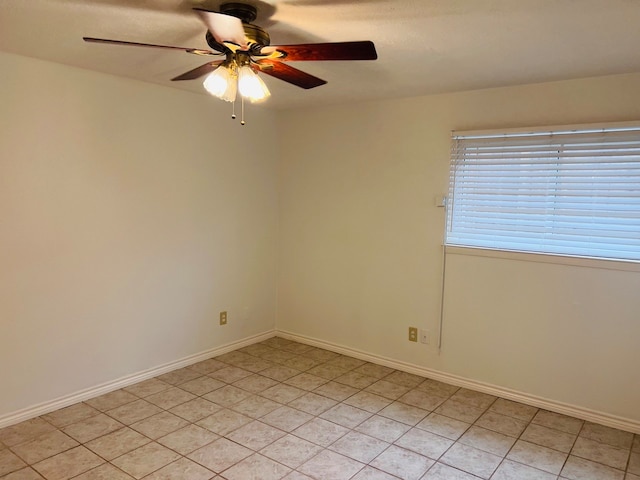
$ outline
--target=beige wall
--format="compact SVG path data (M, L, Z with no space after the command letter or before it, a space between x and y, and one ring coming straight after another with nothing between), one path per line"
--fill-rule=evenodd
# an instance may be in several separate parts
M443 347L440 354L435 346L440 310L444 209L434 206L434 196L447 193L450 130L458 130L636 120L640 119L640 74L562 82L287 112L281 114L281 133L288 140L282 144L280 168L279 302L277 328L288 332L534 395L634 420L640 420L640 347L640 271L635 272L453 254L448 256ZM432 335L431 346L409 343L406 338L409 325L428 329Z
M0 417L5 414L273 329L276 309L276 258L277 214L275 116L251 107L246 128L230 120L230 106L202 96L0 53L0 289ZM229 311L229 325L218 326L218 311ZM260 144L260 156L251 151L250 144Z

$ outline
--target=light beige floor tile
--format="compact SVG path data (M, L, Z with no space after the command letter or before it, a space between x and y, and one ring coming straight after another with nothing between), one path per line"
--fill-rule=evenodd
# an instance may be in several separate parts
M281 407L282 405L267 398L254 395L230 407L233 410L252 418L259 418Z
M412 388L406 386L400 385L383 379L376 382L365 389L365 391L376 394L391 400L396 400L408 392Z
M225 383L210 377L206 376L202 376L197 378L181 384L180 383L179 388L183 390L198 396L202 396L226 385Z
M462 444L474 447L481 450L500 456L504 457L516 441L515 437L511 437L476 426L472 426L458 441Z
M230 468L223 473L224 477L229 480L279 480L292 471L291 469L259 454L253 454Z
M350 397L345 400L344 403L375 414L393 402L389 399L366 391L362 391Z
M92 407L84 403L79 403L60 409L42 416L42 418L58 428L66 426L99 414L100 412Z
M471 424L434 413L431 414L419 423L418 423L417 427L430 432L456 441L471 425Z
M473 423L486 411L483 409L473 407L465 403L461 402L453 397L451 397L436 409L435 413L468 423Z
M369 466L366 466L351 479L353 480L397 480L398 477L394 476L382 471Z
M164 382L172 385L176 385L184 383L197 378L202 375L191 368L181 368L156 377L158 379Z
M294 469L298 467L321 451L322 447L303 439L292 435L287 435L263 448L260 453L274 460Z
M566 462L564 467L561 473L561 477L573 480L623 480L624 476L624 472L616 469L584 459L570 455Z
M29 442L23 443L12 448L13 452L23 459L28 464L33 464L62 452L78 446L78 442L58 430L44 434Z
M144 397L158 393L171 387L171 385L156 378L152 378L147 380L140 382L125 388L124 390L135 395L139 397Z
M249 357L234 363L234 366L244 369L253 373L258 373L274 365L273 363L261 358L249 356Z
M43 480L44 478L31 468L27 467L13 472L7 475L2 477L2 480Z
M291 352L298 355L301 355L310 350L315 349L312 346L296 342L287 345L283 345L282 350Z
M278 382L272 379L258 374L254 374L237 381L233 385L237 387L255 394L259 393L273 386L278 384Z
M260 396L264 397L276 402L284 404L288 403L306 394L307 392L292 386L282 384L278 384L265 390L260 393Z
M158 439L157 442L183 455L186 455L218 439L218 435L202 427L192 424L187 426Z
M407 387L414 388L423 382L425 378L420 376L400 371L395 371L390 374L384 378L384 380L393 383Z
M310 392L288 403L289 406L297 409L312 415L318 415L326 411L336 405L338 402L327 397Z
M118 407L125 404L138 400L138 397L124 390L117 390L88 400L84 402L97 410L104 412Z
M629 450L618 448L579 436L576 441L572 450L571 454L579 457L597 462L615 468L622 470L626 469L628 458L629 460Z
M406 433L399 439L395 443L396 445L415 452L432 459L436 460L442 456L454 442L446 438L417 428L413 428Z
M328 380L333 380L338 377L350 371L347 369L331 365L324 364L320 364L313 367L308 370L307 369L307 373L317 376L321 377Z
M629 460L628 468L628 472L636 475L640 475L640 452L635 452L635 451L631 453Z
M275 365L268 368L260 372L260 374L267 377L280 382L284 381L297 375L301 373L299 370L288 367L281 365Z
M444 464L440 463L437 463L432 466L421 480L478 480L478 477Z
M451 399L478 409L485 410L491 406L496 401L497 397L487 394L463 388L462 388L452 395Z
M348 433L349 429L328 421L318 418L317 418L294 430L292 433L297 436L304 439L321 446L326 447Z
M252 397L251 393L231 385L226 386L213 391L203 396L203 398L224 407L229 407L238 403L247 398Z
M462 444L456 443L441 457L440 462L459 469L484 479L489 479L498 466L502 462L502 457L468 446Z
M323 413L319 417L330 421L351 429L355 427L367 419L372 416L372 414L364 410L342 403L340 403Z
M103 464L103 465L88 471L77 477L74 477L74 480L133 480L134 477L132 477L110 464Z
M390 443L394 442L409 430L411 426L383 416L376 415L376 416L371 417L359 425L355 430L357 431Z
M559 474L569 454L521 440L518 440L507 456L508 459L531 466L540 470L546 471L555 475Z
M378 415L392 419L411 426L414 426L424 419L429 413L429 411L401 403L396 401L378 412Z
M99 437L119 429L123 427L124 425L107 415L101 413L101 414L91 417L63 428L63 432L81 443L85 443Z
M364 464L334 452L324 450L297 469L298 471L311 476L317 480L346 480L351 478L360 470L364 467Z
M105 461L93 453L83 446L79 446L49 458L37 463L32 466L35 470L48 480L66 480L72 478L96 467Z
M157 443L153 442L138 448L113 460L111 463L135 478L140 479L149 474L180 458L179 454Z
M633 434L631 433L609 427L588 422L586 422L580 434L580 436L616 447L626 449L630 449L633 442Z
M340 402L357 393L359 390L350 386L331 381L322 385L314 390L314 394L315 393L322 395L336 401Z
M284 431L289 432L299 427L314 418L313 416L304 412L285 406L284 406L266 415L260 419L260 421Z
M640 452L640 434L636 434L634 437L633 443L632 446L632 451L635 452Z
M498 468L495 473L491 478L493 480L556 480L557 476L534 468L529 466L514 462L506 459Z
M190 422L196 422L213 414L222 409L222 407L203 398L197 398L172 408L168 411Z
M398 399L398 401L403 403L429 411L433 411L447 400L448 396L441 396L433 394L417 389L413 389L408 392Z
M352 370L356 368L365 364L366 362L362 360L347 356L343 355L339 355L339 356L332 359L326 362L329 365L335 366L349 370Z
M28 465L20 458L8 449L0 450L0 476L6 475L13 472L22 469Z
M203 374L207 375L223 368L227 368L227 365L214 359L208 359L189 366L188 368L196 371Z
M239 349L239 351L252 355L260 357L264 354L273 352L275 349L266 345L258 343L259 344L253 344Z
M377 378L352 371L349 371L334 379L335 382L347 385L355 388L360 390L367 387L379 380Z
M252 454L253 452L249 449L224 438L220 438L214 442L203 447L189 454L188 458L203 466L217 473L222 472Z
M260 354L260 358L282 365L287 361L292 359L296 359L298 357L293 353L279 350L275 350L271 352L266 352L261 355ZM311 367L306 367L305 370Z
M207 480L212 479L215 475L214 473L200 465L186 458L182 458L165 466L153 473L145 477L145 480L175 480L179 479L190 480Z
M577 437L573 435L538 425L530 424L520 437L520 439L539 445L551 448L565 453L569 453Z
M321 377L320 377L306 373L302 373L298 375L293 377L292 377L284 382L284 383L295 387L303 390L310 391L315 389L328 382L327 380Z
M133 424L129 427L152 439L156 439L175 431L188 425L189 422L169 412L162 412L160 413Z
M303 354L305 357L313 359L321 363L327 362L334 359L339 357L339 354L324 349L316 348L308 351Z
M252 450L256 451L261 449L285 435L285 432L259 421L254 421L227 435L227 438Z
M177 387L171 387L158 393L147 396L145 400L166 410L187 402L196 398L194 394L188 392Z
M299 370L303 372L307 371L321 363L320 361L311 358L306 355L300 356L295 356L281 362L282 365Z
M567 433L577 435L580 431L585 421L576 418L567 416L544 410L540 410L535 416L532 421L532 423L540 425Z
M640 476L632 474L633 473L627 473L625 477L624 476L624 480L640 480Z
M142 399L126 404L106 412L106 414L124 424L129 425L159 413L162 411L160 408Z
M197 422L197 425L201 426L219 435L224 436L248 423L252 422L252 418L233 411L228 409L223 409Z
M229 384L239 380L245 377L252 375L252 372L236 367L227 365L223 368L212 372L208 374L208 376L221 381Z
M525 422L529 422L536 414L538 410L537 408L508 400L499 398L489 407L489 410L500 414L512 417Z
M414 452L392 445L386 450L373 460L370 464L373 467L406 480L419 480L434 463L434 461Z
M431 379L426 379L425 381L415 387L416 391L417 390L423 391L436 396L445 397L449 397L456 393L460 388L449 384Z
M332 444L329 449L363 463L369 463L383 451L389 447L389 443L364 434L352 431L347 434Z
M144 445L150 442L148 438L126 427L94 440L88 442L85 446L103 458L109 461Z
M493 411L487 411L476 421L475 425L500 433L518 438L525 429L528 423L515 419L515 418L499 414Z
M377 379L381 379L394 372L395 370L392 368L372 363L367 363L355 368L353 371L369 376L374 377Z

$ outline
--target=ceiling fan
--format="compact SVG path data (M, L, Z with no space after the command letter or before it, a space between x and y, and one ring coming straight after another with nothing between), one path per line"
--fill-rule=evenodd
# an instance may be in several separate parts
M234 102L238 92L243 102L245 98L253 102L265 100L270 94L265 84L255 72L261 72L304 89L310 89L326 84L326 81L289 65L285 62L306 61L351 60L377 60L377 52L372 41L358 41L271 46L269 33L262 28L251 23L258 17L256 6L234 2L221 4L219 13L199 8L193 8L207 28L206 41L212 50L161 45L88 37L82 37L86 42L176 50L202 56L225 56L224 60L211 61L171 79L174 81L193 80L207 75L203 85L209 93L225 101Z

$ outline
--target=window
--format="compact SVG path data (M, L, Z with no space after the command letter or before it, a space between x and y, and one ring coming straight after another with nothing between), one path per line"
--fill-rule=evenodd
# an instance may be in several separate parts
M640 123L633 126L625 125L525 132L520 131L484 133L454 133L452 137L451 169L446 238L447 245L587 257L640 261Z

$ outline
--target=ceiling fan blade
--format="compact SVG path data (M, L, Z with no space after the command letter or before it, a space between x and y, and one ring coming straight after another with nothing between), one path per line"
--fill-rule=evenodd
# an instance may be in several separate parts
M276 60L265 59L254 62L256 63L261 72L289 83L305 89L311 89L326 84L326 81L302 71Z
M200 55L220 55L220 54L209 50L181 47L161 45L124 41L89 37L83 37L84 42L107 44L115 45L134 46L161 49L181 50L188 53Z
M374 60L378 58L375 46L372 41L355 41L352 42L318 43L293 45L273 46L264 47L260 52L264 54L270 54L275 51L282 53L284 55L278 59L284 61L314 61L337 60Z
M171 79L172 81L193 80L201 77L215 70L224 61L220 60L221 61L216 61L207 63L200 66L194 69L184 73L176 77Z
M221 44L230 43L240 46L243 50L247 48L248 41L246 37L242 22L239 18L229 15L213 12L197 8L193 8L197 13L217 42Z

